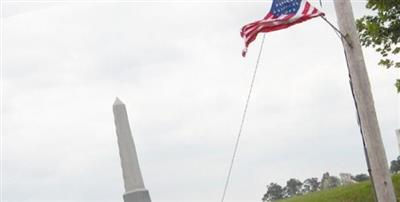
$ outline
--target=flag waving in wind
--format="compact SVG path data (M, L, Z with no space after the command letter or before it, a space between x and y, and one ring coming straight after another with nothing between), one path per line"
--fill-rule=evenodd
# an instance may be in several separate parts
M320 12L309 3L305 0L273 0L271 9L263 19L254 22L246 25L242 27L241 32L241 36L245 42L245 47L242 52L242 56L245 57L249 44L256 39L258 33L263 32L269 32L287 28L295 24L300 23L309 19L323 15L325 13Z

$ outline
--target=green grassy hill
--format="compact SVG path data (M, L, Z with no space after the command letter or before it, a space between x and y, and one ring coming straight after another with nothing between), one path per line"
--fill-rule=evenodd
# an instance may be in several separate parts
M279 202L374 202L374 196L372 191L371 183L368 181L363 182L351 185L343 186L328 190L311 193L307 194L303 196L299 196L284 200L279 200ZM400 202L400 175L394 175L392 178L394 184L397 200Z

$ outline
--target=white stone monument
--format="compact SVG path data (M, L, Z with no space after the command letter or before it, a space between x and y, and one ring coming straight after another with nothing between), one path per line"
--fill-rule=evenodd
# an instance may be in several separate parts
M130 128L128 117L125 105L117 97L113 105L113 110L116 129L117 136L123 176L125 191L123 197L125 202L151 202L150 196L148 190L144 186L143 180L139 165L135 146Z
M339 174L341 181L342 185L347 185L356 183L356 181L352 179L352 175L349 173L341 173Z
M400 129L397 129L396 132L397 139L398 143L397 141L398 144L399 154L400 156Z

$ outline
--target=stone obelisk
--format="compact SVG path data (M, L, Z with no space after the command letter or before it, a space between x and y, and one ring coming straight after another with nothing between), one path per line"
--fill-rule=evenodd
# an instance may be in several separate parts
M399 151L399 156L400 154L400 129L396 129L398 130L395 130L397 138L398 147Z
M140 169L137 155L135 146L130 128L128 117L125 105L117 97L113 105L113 110L116 129L117 136L123 176L125 191L123 197L125 202L151 202L150 196L148 190L144 186L142 175Z

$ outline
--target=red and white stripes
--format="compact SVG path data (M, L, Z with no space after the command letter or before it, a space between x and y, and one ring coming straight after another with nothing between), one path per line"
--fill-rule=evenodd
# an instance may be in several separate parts
M245 46L242 52L242 56L245 57L249 44L255 40L259 32L269 32L287 28L295 24L300 23L309 19L320 16L325 14L313 7L310 3L306 2L308 1L302 0L300 6L298 10L295 14L284 14L279 16L275 16L269 11L266 16L261 20L256 21L248 24L242 27L241 32L241 36L245 42Z

